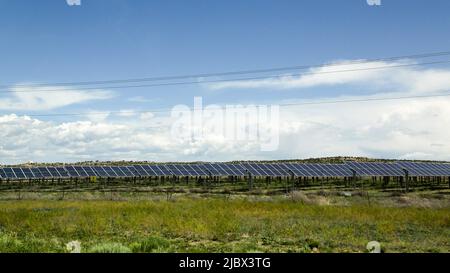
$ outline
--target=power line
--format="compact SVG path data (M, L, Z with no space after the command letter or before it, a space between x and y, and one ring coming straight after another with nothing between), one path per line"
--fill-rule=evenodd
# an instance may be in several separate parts
M333 104L343 103L366 102L380 101L401 100L408 99L429 98L442 97L446 97L450 96L450 90L444 90L445 93L430 95L401 96L397 97L371 98L358 99L336 100L313 101L309 102L296 103L292 103L278 104L278 106L283 107L299 106L310 105ZM161 108L157 109L138 111L107 111L101 112L79 113L41 114L23 114L24 116L35 117L43 117L66 116L83 116L98 115L121 114L132 114L155 113L166 113L171 111L171 108Z
M285 75L287 74L279 75L264 76L240 78L197 81L171 82L167 83L148 84L136 85L113 86L99 87L86 87L76 88L76 91L83 90L117 89L126 88L133 88L156 87L168 86L185 85L198 84L211 83L232 82L236 82L252 80L274 79L278 79L283 78L287 76L299 76L308 75L327 74L340 73L362 71L377 70L393 68L406 67L413 66L432 65L450 63L450 60L442 60L444 61L439 61L420 63L414 63L383 66L364 68L360 68L341 70L326 71L316 72L308 72L295 74ZM69 91L72 89L64 88L58 89L29 90L0 90L0 93L33 93L50 92ZM29 87L25 85L21 87Z
M226 76L248 74L264 73L281 71L300 70L322 67L328 67L354 64L367 63L381 61L392 61L406 59L415 59L445 56L450 55L450 51L444 51L438 52L420 54L397 56L381 58L358 60L351 61L344 64L340 64L334 63L328 64L302 65L273 68L264 69L248 70L233 71L214 73L206 73L185 75L171 76L152 77L128 79L113 80L95 81L64 82L31 84L19 84L14 86L34 86L32 87L41 86L62 86L93 85L118 83L141 82L152 81L171 80L191 78L200 78L211 77ZM0 88L6 88L12 85L0 85Z

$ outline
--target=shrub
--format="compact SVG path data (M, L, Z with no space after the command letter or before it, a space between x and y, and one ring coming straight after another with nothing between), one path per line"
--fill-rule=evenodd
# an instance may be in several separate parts
M307 204L311 202L307 195L300 191L293 191L289 193L289 198L294 202L299 202L303 204Z

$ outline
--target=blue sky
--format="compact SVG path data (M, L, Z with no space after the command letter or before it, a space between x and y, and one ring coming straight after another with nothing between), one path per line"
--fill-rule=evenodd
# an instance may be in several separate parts
M39 1L13 0L0 0L0 85L9 85L10 90L16 84L106 80L205 73L325 63L335 61L375 58L450 50L450 2L445 0L427 1L401 0L382 0L382 6L370 6L363 0L331 1L327 0L301 1L272 1L260 0L238 1L206 1L82 0L82 6L68 6L65 0ZM203 96L205 103L274 103L303 99L326 98L384 93L383 86L351 81L344 84L317 84L306 87L283 88L276 83L265 87L251 88L236 86L229 88L210 88L200 85L192 85L110 90L96 99L84 99L52 107L1 108L11 102L10 94L0 94L0 116L16 114L19 118L30 114L75 113L89 111L143 110L168 107L180 103L191 105L194 96ZM249 153L248 157L261 158L304 157L336 153L341 151L333 151L316 154L309 152L302 153L301 149L295 154L279 152L269 154ZM357 155L399 157L407 151L389 153L372 147L350 153ZM4 138L3 148L6 162L26 161ZM85 119L74 117L41 117L40 121L49 122L57 126L65 122L74 122ZM74 160L88 158L85 154L66 157L61 152L54 160ZM181 159L206 159L211 155L199 152ZM129 158L141 159L148 156L137 149ZM222 154L217 160L236 159L236 154ZM430 156L434 153L423 149L412 153ZM38 154L30 159L41 160L47 156ZM41 146L29 149L46 150L45 140ZM441 65L433 68L447 70L449 66ZM401 89L406 86L401 84L388 86ZM100 154L92 154L92 158L105 158Z

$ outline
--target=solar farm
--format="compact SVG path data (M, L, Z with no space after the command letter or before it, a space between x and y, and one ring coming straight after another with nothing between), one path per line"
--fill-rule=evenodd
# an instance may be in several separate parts
M450 177L450 164L405 162L387 163L363 163L351 162L343 164L322 164L280 163L276 164L252 163L233 164L221 163L186 164L165 164L120 166L71 166L49 167L6 167L0 168L0 178L7 181L22 180L61 179L79 179L92 177L107 178L166 177L222 177L229 176L242 177L246 176L267 177L274 177L321 178L326 177L330 178L375 177Z
M211 193L241 193L254 194L258 189L264 190L269 194L284 194L301 189L307 190L316 188L327 189L339 188L343 189L378 188L388 188L403 191L409 191L413 189L426 189L432 187L450 187L450 163L432 163L399 161L395 162L367 162L343 161L343 163L301 163L283 162L271 163L251 162L229 163L191 163L177 164L161 163L157 164L103 165L86 164L53 166L5 167L0 168L0 193L22 192L26 191L67 192L88 191L155 192L162 191L168 194L172 194L184 189L197 189Z

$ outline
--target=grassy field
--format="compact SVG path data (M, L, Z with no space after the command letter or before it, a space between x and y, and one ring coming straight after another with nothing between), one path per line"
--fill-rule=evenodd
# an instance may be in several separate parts
M81 242L82 252L365 252L367 243L373 240L380 241L384 252L450 252L450 224L449 191L443 191L402 194L372 192L369 198L357 192L346 197L332 191L324 192L298 192L280 196L245 196L219 197L188 194L178 194L167 200L164 195L126 196L116 196L114 201L102 200L101 196L90 196L80 201L81 196L66 196L70 200L58 201L48 196L44 197L28 196L28 200L0 200L0 252L67 252L66 243L76 240Z

